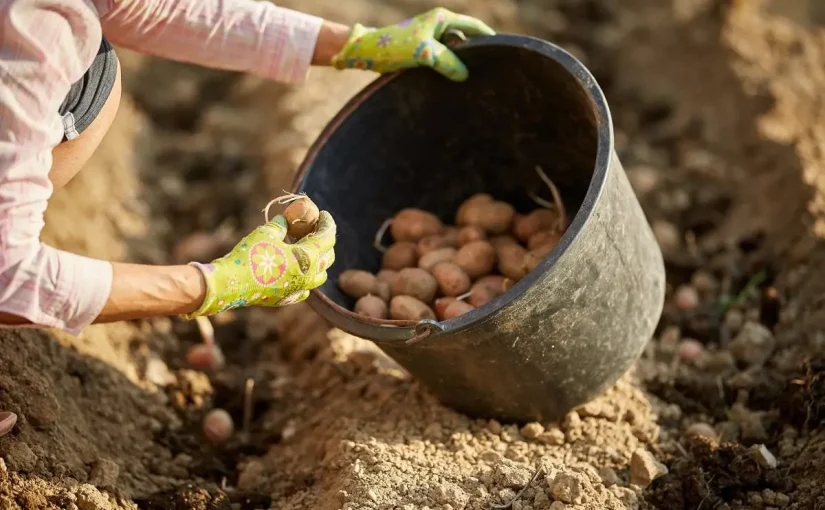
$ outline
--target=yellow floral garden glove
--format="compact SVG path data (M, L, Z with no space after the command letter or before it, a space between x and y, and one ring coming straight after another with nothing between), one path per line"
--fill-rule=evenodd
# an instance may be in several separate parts
M231 309L249 306L264 306L275 307L296 303L306 299L311 290L323 284L327 279L326 271L334 261L334 247L336 236L336 225L328 212L322 210L316 230L293 244L286 243L287 221L280 215L256 229L238 243L230 253L207 264L191 263L202 271L207 285L206 296L200 310L183 317L190 319L200 316L211 315Z
M455 13L443 8L437 8L398 24L378 29L365 27L359 24L355 25L348 41L340 53L333 58L332 64L335 69L355 68L374 71L382 74L394 72L405 68L429 66L453 81L465 81L468 76L467 67L440 40L449 29L458 30L468 36L479 35L495 35L493 29L477 19Z

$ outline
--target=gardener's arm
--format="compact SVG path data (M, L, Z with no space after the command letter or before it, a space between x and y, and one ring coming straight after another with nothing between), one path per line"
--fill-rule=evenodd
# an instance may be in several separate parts
M421 65L432 67L449 78L460 81L467 78L468 72L463 63L439 41L450 27L464 32L466 36L494 34L493 30L481 21L442 9L434 9L407 21L376 30L359 25L349 27L310 15L279 7L265 1L241 0L117 0L111 9L101 17L105 35L115 44L158 56L220 69L248 72L278 81L297 84L305 80L310 65L332 65L337 68L355 68L384 73Z
M327 22L318 17L279 7L266 1L238 0L118 0L101 18L104 33L112 43L144 53L219 69L247 72L285 83L302 83L311 64L328 65L332 56L338 52L347 40L351 29L343 25Z

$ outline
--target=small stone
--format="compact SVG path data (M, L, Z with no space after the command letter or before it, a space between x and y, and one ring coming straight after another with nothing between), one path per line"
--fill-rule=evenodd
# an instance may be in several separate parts
M37 457L31 449L25 442L19 441L13 441L8 447L4 456L9 469L13 471L25 472L29 472L33 470L37 462Z
M525 425L521 428L520 432L522 436L528 439L535 439L539 437L545 430L543 426L539 423L535 422L532 422Z
M762 498L765 505L775 506L776 502L776 493L770 489L766 489L762 491Z
M512 488L521 488L528 484L532 477L532 474L529 469L521 465L506 461L495 466L493 472L493 479L497 485Z
M785 494L781 493L777 493L775 496L775 505L780 508L783 508L787 506L790 502L790 497Z
M747 496L749 504L755 507L762 507L764 503L762 497L759 493L753 492L749 492Z
M549 500L544 490L537 490L533 500L533 506L537 508L544 508L549 504Z
M701 422L697 422L692 424L688 427L686 431L686 435L691 436L696 436L709 438L716 439L718 435L715 429L710 425L706 423Z
M606 466L599 469L598 472L600 478L604 486L608 488L615 485L619 485L621 481L615 470Z
M497 435L501 433L502 429L502 425L496 420L490 420L487 425L488 430L492 433Z
M152 357L147 361L144 375L147 380L158 386L164 387L174 383L176 379L167 366L160 358Z
M565 510L567 507L567 505L561 501L555 501L550 505L549 510Z
M493 463L501 462L502 458L501 454L493 450L486 450L480 454L479 458L483 461Z
M776 347L776 342L771 331L764 326L756 322L746 322L737 336L731 342L728 349L737 361L752 366L761 366L768 360Z
M644 488L648 487L652 482L658 478L667 474L668 470L665 465L657 461L651 453L639 447L632 455L630 468L631 484Z
M615 486L610 487L610 491L623 503L628 510L635 510L639 508L639 502L637 494L631 489L614 485Z
M679 309L683 311L691 311L697 308L700 303L699 295L696 289L690 285L681 285L676 290L674 294L674 302Z
M556 446L564 444L565 440L565 434L558 428L553 428L547 430L538 437L538 441L545 444L549 445Z
M580 474L562 472L557 475L549 485L551 493L555 499L567 503L580 503L582 499L583 487L583 481Z
M90 484L100 488L114 488L116 484L119 474L119 468L118 464L108 459L99 458L91 470L89 481Z
M749 453L763 469L773 469L777 467L777 461L775 457L767 448L764 444L753 445L749 450Z
M512 489L508 488L505 488L498 491L498 496L499 500L503 503L508 503L513 500L516 496L516 492Z

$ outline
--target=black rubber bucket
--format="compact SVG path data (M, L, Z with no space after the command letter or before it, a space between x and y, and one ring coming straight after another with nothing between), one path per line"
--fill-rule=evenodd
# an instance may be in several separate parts
M471 39L455 49L471 70L468 82L452 83L430 70L417 69L379 78L351 100L323 131L299 170L295 190L307 193L321 209L330 211L338 225L337 259L329 273L329 281L309 297L310 306L340 329L373 341L426 385L447 405L472 416L514 421L553 420L594 397L616 381L640 356L658 321L664 302L664 268L660 250L614 150L611 116L602 92L587 69L564 50L547 42L523 36L501 35ZM353 301L340 292L336 277L345 269L379 270L381 254L373 246L373 237L383 222L403 207L417 207L434 212L451 224L458 205L473 193L487 192L525 212L536 207L528 193L550 196L535 169L540 166L558 186L573 221L557 248L530 274L497 299L452 321L436 322L372 321L349 312Z

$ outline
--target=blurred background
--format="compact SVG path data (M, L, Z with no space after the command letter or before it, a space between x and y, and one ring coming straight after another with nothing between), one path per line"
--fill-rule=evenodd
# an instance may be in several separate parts
M592 412L593 425L579 446L501 447L504 456L522 467L549 456L567 465L611 466L622 474L637 447L649 448L671 468L665 483L632 497L622 492L603 505L651 505L655 508L735 508L734 500L757 509L768 505L764 491L785 492L798 508L812 508L822 490L805 484L821 475L824 464L807 442L820 444L818 399L825 399L816 364L824 349L825 252L819 242L825 231L825 5L819 0L451 0L437 4L422 0L287 0L279 4L345 23L390 24L437 6L479 17L499 31L535 35L564 47L589 67L606 93L615 123L616 148L662 247L668 270L668 302L656 337L638 368L603 399L605 406L636 411L636 421ZM193 325L168 319L92 327L77 339L58 334L53 344L80 354L56 354L45 347L11 346L17 339L2 337L0 368L9 373L17 358L65 368L65 356L102 381L129 396L118 420L99 410L101 395L62 390L58 368L36 377L20 369L16 381L36 380L63 410L62 421L76 408L87 426L107 431L103 440L60 421L56 430L38 429L0 440L0 451L24 441L39 460L31 466L7 461L13 472L32 473L47 481L66 473L85 482L100 458L116 460L122 473L113 487L146 503L191 479L213 489L225 477L281 508L392 508L392 501L406 498L403 486L424 488L417 507L474 508L506 498L491 488L483 495L456 481L468 498L431 496L454 468L468 477L489 460L469 455L466 467L428 466L410 445L425 438L437 445L431 459L450 449L452 432L470 433L480 451L490 446L488 425L463 419L436 404L415 382L390 382L385 372L356 384L340 370L362 370L357 357L374 350L365 341L333 335L301 305L282 312L243 311L216 321L218 340L228 353L228 372L204 380L183 370L179 357L198 337ZM120 49L125 94L115 123L87 167L50 201L43 240L63 249L112 260L161 264L219 256L263 220L261 208L288 186L309 145L343 104L375 77L369 73L314 69L306 86L289 87L245 75L216 71L145 57ZM208 404L223 404L240 418L243 382L255 377L256 441L212 455L213 463L202 461L203 447L194 439L180 439ZM735 445L719 454L734 458L752 444L767 444L776 456L787 459L788 484L760 472L755 480L689 449L684 431L697 421L730 433ZM758 367L738 358L730 346L750 321L769 331L773 347ZM141 415L158 392L169 398L150 404L173 410L159 418L163 432L122 431L122 425ZM27 399L20 383L8 380L0 386L0 401L11 409ZM383 477L360 476L350 462L368 458L388 466ZM686 338L699 343L703 363L674 354ZM518 508L548 508L537 494ZM380 390L389 386L405 396L394 403ZM30 489L19 479L11 484L16 498ZM137 450L149 444L159 458L145 459ZM337 444L344 440L364 448L359 452ZM44 456L50 441L65 445Z

